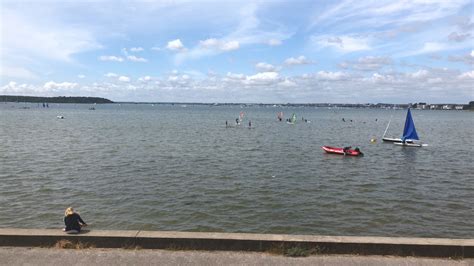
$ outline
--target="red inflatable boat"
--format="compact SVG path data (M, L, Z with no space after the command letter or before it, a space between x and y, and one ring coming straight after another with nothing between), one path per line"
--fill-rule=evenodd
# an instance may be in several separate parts
M351 149L351 147L343 148L334 147L328 146L322 146L322 148L325 152L335 154L351 156L362 156L363 154L358 148L354 149Z

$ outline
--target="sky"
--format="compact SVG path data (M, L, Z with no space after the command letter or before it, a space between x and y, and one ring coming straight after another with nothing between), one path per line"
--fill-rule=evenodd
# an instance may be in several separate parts
M117 101L153 102L320 103L467 103L474 100L474 0L324 1L315 0L275 1L142 1L0 0L0 95L61 96L85 96L102 97Z

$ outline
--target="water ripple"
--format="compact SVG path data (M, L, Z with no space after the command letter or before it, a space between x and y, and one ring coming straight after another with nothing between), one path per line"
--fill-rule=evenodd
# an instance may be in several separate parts
M431 145L420 149L406 149L383 143L370 144L369 140L382 134L389 119L393 115L390 134L397 135L403 126L405 111L365 110L335 110L307 108L284 109L285 114L295 112L311 120L311 124L299 123L292 126L274 121L278 108L243 108L252 121L255 129L223 127L225 120L232 121L242 109L234 107L204 107L181 108L170 106L127 105L105 105L90 113L85 106L59 105L53 108L21 110L0 106L0 227L32 227L61 228L63 210L70 205L76 207L87 222L99 229L171 230L341 235L429 236L434 237L474 237L473 186L473 138L474 120L470 112L413 111L419 135ZM324 154L320 145L359 146L366 154L362 159ZM58 112L65 116L64 120L55 119ZM341 122L342 116L355 122Z

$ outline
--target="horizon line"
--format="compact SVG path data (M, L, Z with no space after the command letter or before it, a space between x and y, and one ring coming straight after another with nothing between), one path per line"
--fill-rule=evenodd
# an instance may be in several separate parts
M281 103L249 102L203 102L181 101L171 102L149 101L115 101L108 98L103 97L91 96L41 96L19 95L0 95L0 100L2 96L3 97L21 97L44 98L62 98L66 97L73 98L99 98L108 100L114 103L121 103L144 104L190 104L213 105L314 105L318 104L331 105L411 105L423 103L427 105L433 105L431 104L440 105L469 105L469 103L474 101L468 101L464 103L449 103L445 102L435 103L431 103L420 101L416 102L400 103L379 102L375 103L373 102L345 103L339 102L335 103L327 102L291 102Z

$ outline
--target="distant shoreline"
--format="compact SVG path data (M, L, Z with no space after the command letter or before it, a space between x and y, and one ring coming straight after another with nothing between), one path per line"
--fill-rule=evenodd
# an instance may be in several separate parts
M247 107L252 106L275 107L318 107L341 108L370 108L393 109L405 109L409 107L414 109L427 110L474 110L474 100L466 104L446 103L439 104L417 103L402 104L386 103L302 103L210 103L188 102L115 102L105 98L95 97L68 97L64 96L52 97L22 96L0 95L0 102L19 102L42 103L64 103L87 104L102 104L106 103L123 104L146 104L169 105L191 105L214 106L240 106Z
M54 97L49 97L27 96L18 96L4 95L0 95L0 102L19 102L42 103L80 103L91 104L98 103L96 104L111 103L115 103L110 100L105 98L95 97L68 97L64 96Z

